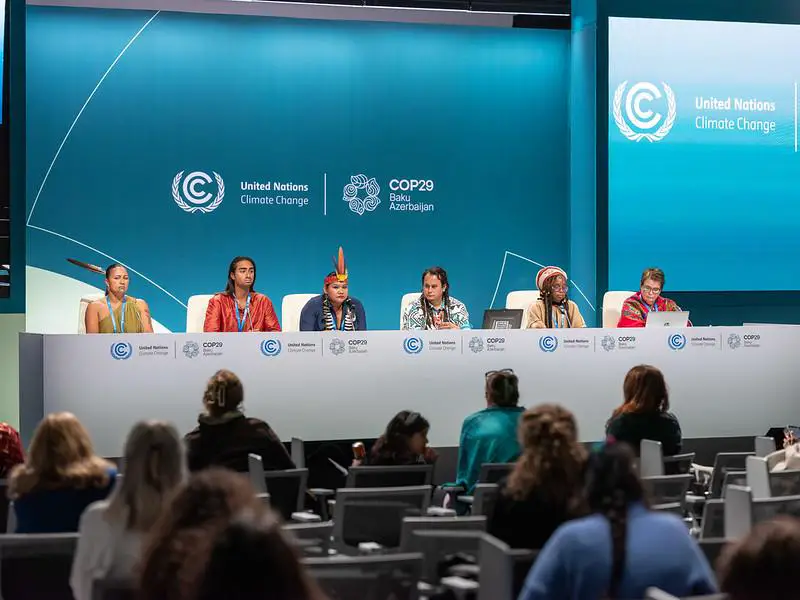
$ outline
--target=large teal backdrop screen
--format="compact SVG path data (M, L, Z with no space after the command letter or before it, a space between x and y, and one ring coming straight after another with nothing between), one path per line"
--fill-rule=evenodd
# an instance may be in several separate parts
M174 332L184 330L188 297L223 288L230 258L249 254L257 260L257 289L269 295L278 307L285 294L319 292L339 244L344 247L350 272L350 292L365 304L370 328L398 328L400 296L419 289L422 269L439 264L449 271L452 295L465 302L477 327L485 307L503 307L508 291L532 288L538 262L568 265L569 245L567 93L569 32L559 31L256 18L133 11L29 7L27 14L27 146L28 266L102 287L102 278L65 262L68 257L103 265L116 259L131 267L131 294L148 299L154 318ZM570 291L585 312L591 310L577 291ZM76 302L78 298L54 298L52 302Z

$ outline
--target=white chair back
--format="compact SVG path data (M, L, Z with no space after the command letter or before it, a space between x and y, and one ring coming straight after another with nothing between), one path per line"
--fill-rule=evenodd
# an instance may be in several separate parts
M602 317L602 327L607 328L613 328L617 327L621 314L622 307L626 299L636 293L632 291L609 291L604 294L603 300Z
M759 436L755 438L755 455L759 457L766 457L770 454L776 451L776 445L774 437Z
M300 330L300 317L302 310L308 301L319 294L309 293L302 293L300 294L292 294L284 296L282 300L281 313L281 321L282 331L289 332L295 332Z
M640 450L639 471L640 477L652 477L664 475L664 466L663 451L661 442L646 439L640 441Z
M207 309L210 299L214 296L211 294L206 294L202 295L195 295L190 297L187 304L186 333L202 333Z
M89 304L105 297L104 293L98 293L94 294L87 294L80 298L79 311L78 334L86 334L85 317Z
M541 293L537 290L518 290L509 293L506 298L506 309L521 309L525 312L532 303L539 299ZM525 323L523 318L523 328Z
M403 315L407 307L416 299L421 295L421 292L414 292L410 293L407 293L402 296L400 308L400 327L402 330L403 322Z

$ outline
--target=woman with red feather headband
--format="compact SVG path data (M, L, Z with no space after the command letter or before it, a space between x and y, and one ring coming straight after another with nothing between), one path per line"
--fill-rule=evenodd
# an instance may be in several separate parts
M335 270L327 275L324 280L323 293L309 300L302 310L300 318L300 331L362 331L367 329L366 315L363 306L360 301L348 295L348 273L345 262L342 248L340 246L337 259L333 259Z
M540 293L540 297L530 305L526 312L525 328L580 328L585 327L585 322L575 302L568 299L567 294L568 289L566 272L559 267L548 266L541 269L536 275L536 283Z

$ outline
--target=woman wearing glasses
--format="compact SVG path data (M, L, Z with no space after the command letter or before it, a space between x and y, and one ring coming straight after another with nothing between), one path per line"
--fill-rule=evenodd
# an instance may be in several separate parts
M640 285L640 291L625 300L617 327L644 327L649 313L669 311L680 312L681 308L673 301L661 296L665 281L665 276L662 270L657 268L646 268L642 275Z
M518 422L525 408L518 406L519 400L518 378L511 369L486 372L485 383L485 395L487 407L468 416L462 424L460 439L456 482L443 486L464 488L469 495L478 481L481 465L485 463L507 463L516 461L520 454L520 447L517 435Z
M539 298L530 305L526 312L525 328L578 328L585 327L585 322L575 302L568 299L567 273L562 269L554 266L549 266L541 269L536 275L536 283L540 293Z

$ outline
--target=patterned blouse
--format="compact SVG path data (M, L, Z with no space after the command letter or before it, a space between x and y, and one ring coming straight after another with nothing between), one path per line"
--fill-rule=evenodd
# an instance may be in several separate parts
M421 302L421 298L417 298L407 306L403 314L402 323L402 330L417 330L436 329L433 325L426 322ZM450 296L447 309L443 306L438 309L430 307L434 314L442 313L446 312L448 321L454 323L461 329L470 329L469 315L466 307L463 303Z

